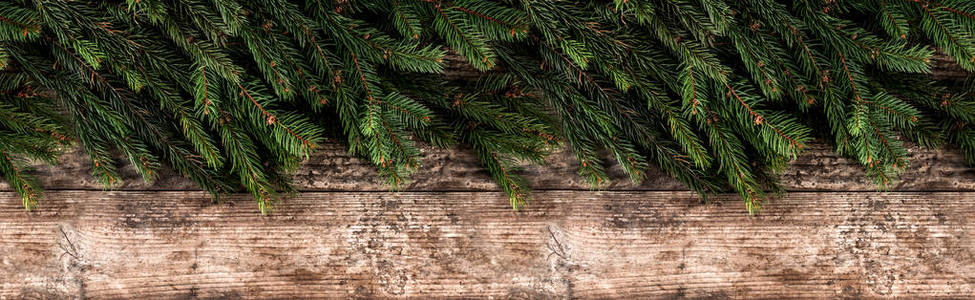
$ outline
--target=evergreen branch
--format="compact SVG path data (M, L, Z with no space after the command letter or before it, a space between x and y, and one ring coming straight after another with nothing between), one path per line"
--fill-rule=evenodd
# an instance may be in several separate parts
M907 24L903 24L897 21L897 18L894 17L886 1L888 0L879 0L880 4L880 8L884 17L892 23L892 28L895 29L895 35L904 40L907 36L906 28Z
M39 195L34 181L26 177L21 172L7 152L0 152L3 156L3 160L0 163L0 172L2 172L6 180L11 183L11 184L22 198L22 203L25 209L30 210L37 206Z
M815 57L812 53L809 46L805 43L803 38L798 29L791 25L788 26L788 27L796 37L797 42L803 50L802 53L804 53L809 61L810 66L812 66L816 75L817 73L822 80L819 80L820 88L824 87L828 81L828 77L819 67Z
M311 44L315 46L315 52L318 56L318 57L322 62L321 64L326 67L328 77L338 76L332 74L337 74L332 68L330 63L321 45L317 42L315 37L310 31L307 26L302 26L302 30L309 39ZM338 89L334 81L331 84L333 91Z
M860 114L859 112L863 110L863 99L857 86L855 82L853 74L850 70L849 65L847 64L845 56L841 52L837 52L837 56L840 60L842 66L846 76L847 82L851 86L854 97L857 110L858 113L854 114L856 124L860 127Z
M439 6L435 6L435 7L440 16L446 20L451 29L453 29L458 35L466 44L470 45L473 50L479 48L471 42L466 36L462 34L460 29L453 23L449 21L449 17L443 13ZM485 54L479 54L480 57L483 58L483 63L487 64L487 68L493 67L489 63L489 57Z
M689 84L691 99L692 99L691 112L693 114L697 114L697 108L700 103L697 96L696 85L694 75L693 66L688 65L687 67Z
M268 125L275 125L279 126L287 131L290 135L299 140L307 148L311 149L315 148L315 145L305 138L300 136L287 126L284 125L279 122L277 117L269 112L259 103L251 95L246 88L239 84L236 85L241 91L242 95L247 97L252 104L261 111L261 113L265 118Z
M365 77L365 73L363 72L362 68L359 63L357 56L353 53L349 53L356 69L360 82L362 85L366 94L367 98L371 103L375 103L376 101L374 96Z
M117 2L48 1L0 3L0 149L0 172L20 193L29 207L40 188L24 186L20 158L53 162L62 147L75 140L87 151L95 173L107 187L121 179L115 153L122 153L147 181L165 164L214 195L246 189L266 214L282 193L295 191L287 175L314 151L326 132L346 141L349 153L366 157L395 188L417 167L417 139L443 147L468 144L516 209L526 204L531 191L518 172L518 161L544 163L543 156L564 141L579 162L579 174L596 187L609 179L603 160L608 152L633 181L643 180L651 163L702 195L729 189L738 193L751 213L757 210L765 193L777 189L774 177L814 134L835 142L837 152L854 157L883 187L907 165L907 151L900 141L900 135L926 146L956 145L975 162L975 106L970 85L912 76L930 71L934 46L952 56L966 71L975 69L975 6L960 0L791 1L779 0L704 0L583 2L557 1L418 0L316 1L270 0L157 1L145 0ZM480 74L466 75L478 82L453 82L444 77L443 57L448 50L461 54Z
M419 38L419 33L413 28L419 26L418 24L414 25L405 15L399 3L399 0L393 0L394 13L394 17L400 20L404 24L403 28L409 29L409 31L413 34L407 35L414 39Z
M943 5L933 1L921 0L907 0L915 3L921 3L926 8L930 7L931 8L937 8L957 14L971 19L975 19L975 14L968 13L955 8Z
M924 19L933 23L946 38L949 43L947 49L958 54L960 54L969 59L967 64L962 64L962 66L975 65L975 56L969 46L964 44L941 22L936 17L927 6L922 6L922 9L928 18ZM970 67L967 69L975 69L975 67Z
M776 134L785 139L789 141L790 145L795 148L800 149L804 146L791 137L785 134L780 130L771 124L765 121L766 119L760 114L756 112L746 103L742 99L734 89L728 84L723 84L728 90L731 95L742 105L753 118L755 125L764 125L772 129Z

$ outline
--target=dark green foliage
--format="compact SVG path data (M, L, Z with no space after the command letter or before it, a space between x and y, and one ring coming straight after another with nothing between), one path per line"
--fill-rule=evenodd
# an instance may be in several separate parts
M858 160L883 187L908 165L905 140L932 147L955 144L975 161L975 83L939 82L926 77L936 48L953 57L963 69L975 72L975 1L880 0L862 1L764 0L576 1L394 0L340 1L232 0L31 1L0 2L0 115L0 173L18 189L28 209L37 202L38 188L24 172L22 159L53 160L74 141L89 153L95 172L109 188L119 177L113 158L121 153L150 181L164 165L177 171L215 195L245 190L253 194L262 212L268 211L280 194L294 191L286 176L328 138L343 141L351 153L370 160L393 187L401 185L418 165L418 141L442 147L468 145L517 207L529 200L530 192L516 169L522 160L541 164L549 151L567 145L580 161L580 174L596 187L608 180L602 161L609 152L635 181L643 180L649 168L657 167L703 195L730 190L741 195L749 212L757 211L767 192L779 190L773 176L815 136L831 141L840 153ZM441 76L445 52L453 50L484 75L475 82L453 82Z

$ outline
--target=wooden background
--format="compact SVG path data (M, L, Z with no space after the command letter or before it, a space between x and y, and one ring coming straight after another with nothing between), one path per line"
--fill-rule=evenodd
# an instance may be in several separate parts
M707 205L664 174L651 174L643 185L630 184L617 166L610 169L616 180L603 191L590 191L577 175L570 153L555 153L546 167L529 167L525 173L535 190L533 204L515 213L469 151L424 149L421 169L403 192L390 192L366 162L347 156L339 145L328 145L303 166L295 178L303 193L282 202L271 216L261 216L249 196L241 195L216 205L187 181L169 175L151 184L140 181L131 166L124 169L128 180L115 191L103 191L89 174L90 167L80 152L66 155L58 167L40 166L36 172L48 191L38 210L25 213L18 198L4 182L0 191L0 298L173 298L412 297L581 298L870 297L973 297L975 285L975 172L957 151L912 149L913 166L888 192L879 192L857 164L833 154L826 145L813 144L781 177L790 192L769 202L761 215L749 216L737 196L719 196Z

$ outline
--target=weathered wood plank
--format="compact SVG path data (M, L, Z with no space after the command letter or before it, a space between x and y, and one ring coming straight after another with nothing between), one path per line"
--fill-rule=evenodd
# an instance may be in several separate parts
M775 201L761 216L749 217L735 199L704 206L689 192L538 192L535 203L523 212L512 212L500 192L310 192L284 202L273 216L262 217L255 213L251 202L241 197L242 203L211 205L202 192L60 192L50 192L38 211L25 213L10 194L2 194L0 213L0 298L85 296L91 298L169 298L247 296L258 298L325 297L431 297L452 296L633 298L638 297L880 297L966 297L975 294L975 193L833 193L795 192Z
M246 196L233 197L240 203L213 204L188 181L167 173L156 183L143 183L131 167L124 167L125 179L120 192L68 191L98 189L82 153L70 153L55 167L42 166L35 172L50 191L36 212L24 212L4 181L0 188L0 226L0 298L172 298L254 296L260 298L317 297L426 297L451 296L635 298L710 297L958 297L975 295L975 227L969 218L975 214L975 192L929 192L975 190L975 173L956 151L911 149L914 165L892 189L909 193L879 193L857 164L837 156L823 144L814 144L781 176L788 189L794 192L772 202L761 216L747 217L736 197L722 195L714 205L703 206L678 183L657 172L641 185L629 183L617 165L610 168L614 181L602 192L555 191L589 188L576 175L576 164L570 153L555 153L545 167L529 167L524 173L537 191L534 203L522 212L511 212L505 199L468 151L424 149L423 164L404 193L390 193L369 164L346 155L340 145L328 144L299 170L295 180L304 194L284 201L273 216L260 217ZM948 57L936 56L934 77L955 80L967 76ZM460 78L478 75L453 57L446 76Z
M827 144L813 143L780 177L788 191L875 191L878 187L858 164L836 154ZM389 191L390 187L378 176L375 168L366 161L348 155L340 144L326 144L295 173L295 182L301 191ZM476 163L476 157L467 149L447 150L424 147L420 167L403 188L408 191L496 191L497 187L485 170ZM913 167L889 187L895 191L942 191L975 190L975 168L970 167L958 150L941 150L914 148L910 149ZM63 156L57 166L37 165L34 173L47 190L95 190L103 188L90 174L91 166L82 152L73 152ZM578 165L570 152L559 152L552 155L544 166L526 166L524 173L531 187L541 190L573 189L584 190L590 187L577 175ZM684 186L659 171L651 172L643 184L633 184L616 163L607 157L610 175L614 179L603 189L612 190L687 190ZM193 183L165 171L155 183L145 183L130 164L122 168L124 180L115 188L119 190L198 190ZM0 190L11 190L6 182L0 180Z
M938 51L934 56L931 57L931 66L932 72L931 74L934 78L946 80L963 80L972 75L971 73L964 70L955 62L955 59Z

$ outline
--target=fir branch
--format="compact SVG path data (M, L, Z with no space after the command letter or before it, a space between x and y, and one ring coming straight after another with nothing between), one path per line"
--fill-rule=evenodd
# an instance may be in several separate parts
M349 153L369 159L396 188L417 165L419 140L442 146L469 145L516 209L525 204L531 192L518 173L519 162L544 163L543 156L564 141L579 162L579 174L596 187L608 181L603 153L609 153L634 181L644 180L651 163L705 197L715 191L734 190L754 213L767 192L777 189L774 177L813 135L829 138L841 154L854 157L883 187L909 162L901 135L928 146L955 145L975 158L975 105L969 84L920 79L931 67L932 48L938 47L971 72L975 50L975 6L961 0L885 0L850 2L759 0L616 1L612 2L443 0L376 0L347 2L274 0L144 1L0 3L0 154L0 174L20 188L20 159L38 158L52 162L61 148L75 140L87 151L96 173L108 187L120 179L115 153L122 153L148 181L164 163L216 196L247 190L265 213L282 195L295 190L287 176L328 135L346 141ZM461 54L478 71L476 84L445 79L443 57L448 50ZM24 195L39 195L39 187Z

